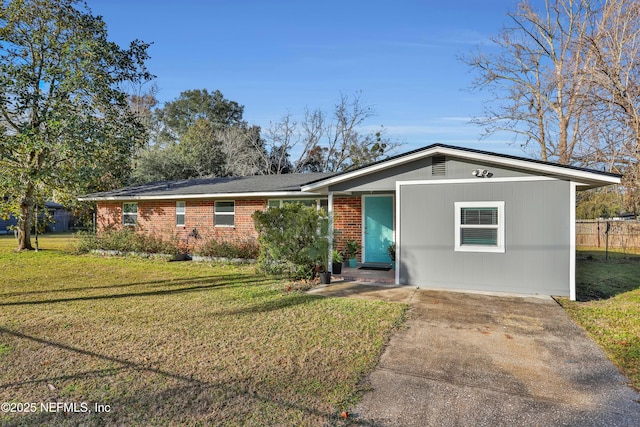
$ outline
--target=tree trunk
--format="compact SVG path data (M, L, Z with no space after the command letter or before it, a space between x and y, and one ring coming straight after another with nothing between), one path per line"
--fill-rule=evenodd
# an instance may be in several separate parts
M34 189L32 185L28 184L25 192L20 201L20 213L18 219L17 230L18 250L32 250L34 249L31 243L31 228L34 209Z

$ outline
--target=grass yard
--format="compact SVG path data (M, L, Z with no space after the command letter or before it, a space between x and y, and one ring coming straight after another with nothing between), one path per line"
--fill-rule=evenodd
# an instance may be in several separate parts
M0 412L0 425L340 425L340 410L354 404L363 388L362 377L373 369L392 331L403 323L406 306L399 304L314 296L290 289L287 285L256 273L252 267L73 255L67 252L71 237L40 237L41 252L14 253L15 241L9 237L0 237L0 403L10 402L9 408L23 413ZM96 412L96 404L102 405L103 412Z
M577 293L578 303L564 298L558 300L573 320L584 328L593 339L604 349L608 356L630 380L634 388L640 391L640 255L616 253L609 252L609 261L605 263L605 252L596 250L579 250L576 271Z

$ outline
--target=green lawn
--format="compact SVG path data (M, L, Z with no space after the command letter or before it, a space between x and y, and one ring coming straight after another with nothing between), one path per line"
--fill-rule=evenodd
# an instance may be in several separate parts
M407 306L399 304L314 296L290 289L289 285L255 273L254 268L183 262L168 262L128 258L113 258L67 253L71 237L40 237L41 252L15 253L13 238L0 237L0 403L9 402L26 413L0 413L0 425L324 425L341 424L340 411L354 403L364 386L360 380L374 367L392 331L402 324ZM48 409L64 410L55 403L76 404L76 413L45 413L42 404ZM95 412L95 404L108 405L109 412Z
M584 328L593 339L604 349L608 356L630 380L635 389L640 390L640 255L616 253L609 253L609 260L605 261L605 251L589 250L579 251L576 271L577 293L578 302L572 302L564 298L559 301L573 320Z

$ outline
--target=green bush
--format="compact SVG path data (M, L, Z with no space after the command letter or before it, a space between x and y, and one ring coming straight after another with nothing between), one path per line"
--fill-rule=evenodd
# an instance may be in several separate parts
M258 259L259 249L257 242L254 240L247 240L235 242L224 241L220 242L214 239L206 240L195 252L199 255L213 257L235 258L246 259Z
M75 251L78 253L87 253L93 250L98 248L98 239L95 233L83 231L80 231L75 234L75 238L78 240L75 243Z
M78 233L79 239L78 243L76 247L77 252L84 253L94 250L111 250L125 252L134 252L158 254L174 254L179 252L176 242L172 241L167 241L158 236L149 234L137 233L133 230L128 228L117 230L111 230L103 232L100 236L90 233Z
M253 215L255 226L259 234L260 253L258 259L258 265L265 272L278 275L285 274L294 279L305 279L312 278L315 273L315 266L322 263L322 258L326 258L319 248L328 247L325 243L327 239L327 217L323 211L318 211L313 207L307 207L301 204L293 203L277 208L271 208L266 211L256 211Z

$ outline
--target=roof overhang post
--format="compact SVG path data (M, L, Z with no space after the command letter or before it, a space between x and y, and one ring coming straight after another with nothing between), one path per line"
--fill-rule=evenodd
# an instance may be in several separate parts
M570 183L570 195L569 200L570 204L569 209L569 217L570 222L569 229L569 286L569 297L571 301L576 301L576 220L576 193L577 183L572 181Z
M333 219L334 215L333 196L333 192L329 190L328 195L328 201L327 205L328 213L328 266L329 272L333 273L333 267L332 265L333 261L332 257L333 249L333 245L334 223Z

